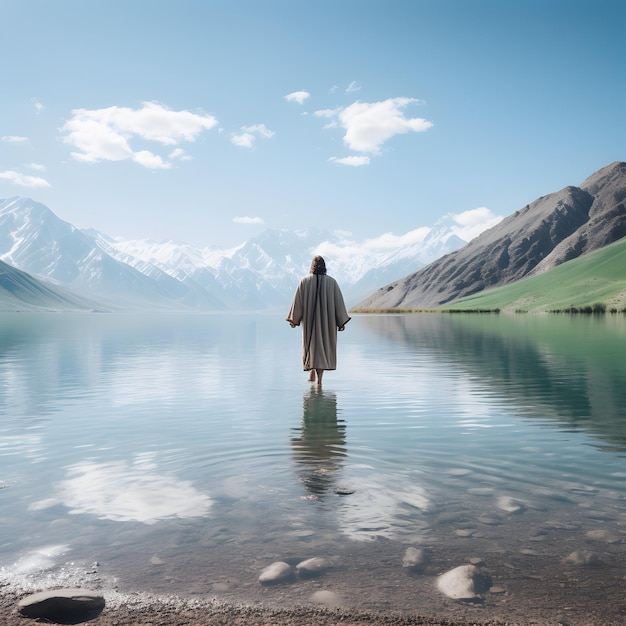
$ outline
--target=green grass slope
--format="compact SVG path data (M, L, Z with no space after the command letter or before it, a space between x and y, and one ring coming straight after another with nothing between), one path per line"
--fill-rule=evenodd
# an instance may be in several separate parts
M519 281L510 285L482 292L445 306L440 309L444 311L477 310L526 311L530 312L562 310L574 307L580 309L597 304L604 304L607 310L626 308L626 237L601 249L569 261L543 274Z

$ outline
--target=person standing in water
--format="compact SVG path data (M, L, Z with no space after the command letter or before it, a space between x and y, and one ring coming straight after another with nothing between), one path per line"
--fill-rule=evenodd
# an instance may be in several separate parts
M337 331L343 331L350 318L346 309L341 291L335 279L327 275L325 261L321 256L315 256L312 261L309 274L301 279L295 293L289 313L286 320L294 328L302 324L302 351L303 369L310 372L309 381L314 382L317 378L317 384L321 386L324 370L336 370L337 358Z

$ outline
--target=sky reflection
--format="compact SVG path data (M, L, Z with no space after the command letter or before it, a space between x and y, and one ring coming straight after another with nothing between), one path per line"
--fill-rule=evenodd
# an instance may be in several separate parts
M132 521L153 524L160 520L172 518L189 518L207 516L213 502L208 495L195 488L190 481L181 481L171 476L157 473L156 465L151 461L151 455L139 455L131 465L125 461L113 461L98 463L88 461L70 466L67 471L67 479L58 484L58 501L68 507L71 514L91 514L103 519L121 522ZM32 504L33 509L56 505L55 499Z

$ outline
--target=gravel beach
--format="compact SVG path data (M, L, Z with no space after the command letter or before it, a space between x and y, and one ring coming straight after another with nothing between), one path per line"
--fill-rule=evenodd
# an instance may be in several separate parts
M426 625L437 626L491 626L514 625L516 622L439 619L420 616L382 612L345 610L334 610L302 607L278 608L251 606L238 606L208 602L188 601L181 598L149 599L137 597L126 602L115 601L109 605L97 616L90 619L71 620L57 623L86 623L96 626L154 626L158 625L237 626L357 626L363 625L398 626ZM17 610L18 596L12 593L0 595L0 624L8 626L25 626L30 623L52 623L43 619L32 619L21 616Z

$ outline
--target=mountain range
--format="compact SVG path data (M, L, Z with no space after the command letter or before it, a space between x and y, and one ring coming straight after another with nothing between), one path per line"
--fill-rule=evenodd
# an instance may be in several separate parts
M626 236L626 162L615 162L595 172L579 186L570 186L535 200L467 243L454 234L452 219L444 217L407 244L366 253L352 253L342 234L315 229L304 231L268 230L232 249L198 248L188 244L114 238L93 230L81 230L58 218L48 207L29 198L15 197L0 201L0 310L256 310L288 307L299 278L307 273L313 253L324 254L335 278L340 282L348 305L358 310L438 308L471 295L545 273L573 259L602 248Z
M92 230L81 230L57 217L48 207L29 198L13 197L0 201L0 260L4 262L6 284L20 274L10 273L9 269L28 273L32 285L40 282L38 297L42 309L130 310L258 310L288 306L300 277L307 273L313 254L322 249L331 250L330 272L340 283L349 307L386 282L396 279L465 244L453 231L451 219L443 218L416 242L366 255L341 255L343 259L332 264L332 249L346 249L341 234L315 229L304 231L268 230L232 249L199 248L183 243L142 240L126 241ZM0 310L20 310L18 294L23 293L16 285L13 293L0 291ZM36 308L34 290L23 308Z
M579 186L570 186L540 198L509 216L459 249L447 254L401 279L380 288L357 306L356 310L405 309L433 309L489 289L506 285L547 272L566 262L608 245L626 236L626 162L615 162L594 173Z

